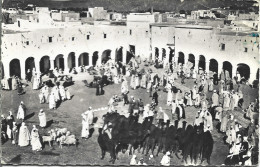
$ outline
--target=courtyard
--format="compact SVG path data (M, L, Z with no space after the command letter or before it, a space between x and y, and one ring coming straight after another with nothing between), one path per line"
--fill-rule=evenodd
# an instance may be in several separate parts
M86 72L73 75L74 84L68 87L72 96L72 99L61 103L57 110L49 110L48 104L40 104L38 95L40 90L32 90L32 84L25 88L26 93L24 95L18 96L16 91L1 91L2 113L7 116L8 111L13 111L16 121L16 116L19 104L22 100L27 108L27 118L25 121L30 131L33 125L38 125L39 123L38 114L41 108L45 111L48 123L47 128L43 129L38 126L40 136L47 135L49 130L57 128L66 128L79 139L79 143L77 147L73 146L65 146L61 149L55 141L52 149L47 143L41 152L35 152L31 150L31 146L25 147L13 146L10 141L8 141L2 145L2 162L8 164L28 164L65 165L108 165L110 157L108 153L106 154L105 159L100 160L101 155L101 151L97 141L98 133L98 129L102 124L102 115L106 114L107 110L106 108L109 100L114 94L121 95L121 84L115 84L104 87L105 94L101 96L96 96L95 93L96 89L86 87L82 81L83 80L92 81L93 77ZM214 144L213 152L211 156L211 165L219 165L223 164L225 159L228 154L228 146L224 144L223 140L224 134L218 133L216 129L217 122L214 120L214 129L212 133ZM95 111L95 116L97 120L92 129L92 136L87 140L82 140L80 136L82 127L81 122L81 114L87 110L91 106ZM244 106L247 107L258 95L258 90L245 85L242 85L245 103ZM132 94L136 98L141 98L145 104L150 103L151 99L145 89L140 88L136 90L130 89L129 98ZM187 125L193 123L197 109L193 107L185 107ZM175 81L175 86L185 92L190 90L194 83L193 79L186 80L186 84L182 85L180 79ZM119 160L115 160L115 165L128 165L132 156L119 152ZM239 110L232 112L245 129L250 121L244 118L241 107ZM164 109L169 111L170 107L166 105L167 94L163 91L159 91L159 105ZM124 107L122 101L115 109L121 114L127 115L128 104ZM176 165L181 165L185 164L174 155L171 157L171 164ZM137 159L144 158L144 162L149 163L147 155L147 157L136 151ZM161 152L155 159L158 166L163 155ZM152 69L155 71L162 74L163 70ZM208 165L204 160L203 165ZM127 78L129 84L131 78ZM218 90L218 85L214 87ZM211 95L209 93L208 99Z

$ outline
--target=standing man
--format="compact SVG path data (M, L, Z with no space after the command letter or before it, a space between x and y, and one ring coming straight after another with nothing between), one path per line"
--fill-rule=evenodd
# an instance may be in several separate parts
M158 95L157 90L156 88L153 94L153 99L155 100L155 104L158 105Z

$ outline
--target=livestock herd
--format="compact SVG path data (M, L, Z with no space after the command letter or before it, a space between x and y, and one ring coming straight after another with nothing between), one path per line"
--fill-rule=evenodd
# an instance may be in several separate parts
M214 141L210 132L209 131L203 132L203 123L199 126L195 126L189 125L186 127L187 122L185 121L182 122L182 127L178 127L178 120L175 121L173 125L163 123L157 124L153 124L153 117L149 117L145 119L142 123L138 123L138 116L131 115L128 117L126 117L117 113L109 113L103 116L104 123L103 128L100 128L99 131L98 142L102 152L101 159L103 159L106 152L110 153L111 158L109 162L114 163L117 158L118 160L118 154L121 150L123 153L127 150L129 151L129 155L133 154L136 149L143 154L147 155L150 150L154 156L155 149L157 146L157 151L155 155L158 156L158 153L170 151L173 155L174 153L179 160L180 151L183 157L183 161L187 162L188 155L190 157L191 163L197 164L199 158L201 164L205 159L209 165L210 163L210 158L213 148Z

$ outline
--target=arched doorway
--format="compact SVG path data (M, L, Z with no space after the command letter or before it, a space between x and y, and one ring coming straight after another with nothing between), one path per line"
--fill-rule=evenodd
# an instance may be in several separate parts
M223 64L223 68L224 72L226 71L230 72L229 73L230 78L232 78L232 64L230 62L226 61L224 61Z
M74 52L70 52L72 53L69 53L67 60L67 64L69 69L70 70L76 66L76 62L74 61L76 61L75 57L75 53Z
M247 81L250 77L250 67L246 64L241 63L237 65L237 71L240 75L241 79L243 76Z
M179 63L184 64L184 53L183 52L179 52L178 63L179 65Z
M64 70L64 59L62 54L58 54L60 55L57 55L54 61L54 67L60 69Z
M193 54L189 54L189 56L188 61L192 63L193 63L192 69L193 67L194 69L195 63L195 56Z
M218 75L218 62L214 59L210 59L209 66L209 71L216 72Z
M133 53L128 51L127 52L126 63L128 64L130 61L132 57L134 57Z
M172 49L171 48L169 58L169 62L173 62L172 61L174 57L174 50Z
M80 55L78 59L79 65L80 66L84 66L82 65L87 66L89 65L89 54L87 53L84 53L80 54Z
M92 62L93 66L96 66L98 58L98 51L94 52L93 55ZM90 56L92 56L91 54Z
M50 67L50 60L49 56L43 56L40 61L40 69L41 73L47 73L49 71Z
M155 52L154 55L155 53L155 58L159 58L159 50L156 46L155 48Z
M9 66L10 70L10 76L18 76L20 78L21 77L21 73L20 62L18 59L14 59L10 62Z
M199 68L201 68L204 72L205 68L205 57L202 55L200 55L199 58L199 66L198 64Z
M31 72L34 67L35 69L35 62L33 57L30 57L26 59L25 64L25 72L29 71L28 70L28 68ZM39 70L38 68L37 70Z
M111 60L111 50L107 50L103 51L101 58L101 62L105 64L110 58Z
M117 48L115 59L116 62L120 62L118 61L122 62L123 60L123 49L121 46L118 50Z
M165 57L166 59L166 49L162 48L162 61Z
M4 67L2 61L0 61L1 65L1 70L0 68L1 71L1 75L3 79L5 77L4 73L5 75L4 71Z

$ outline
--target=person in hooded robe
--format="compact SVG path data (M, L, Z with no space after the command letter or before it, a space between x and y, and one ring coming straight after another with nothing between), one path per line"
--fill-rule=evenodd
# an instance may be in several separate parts
M43 109L41 109L38 115L39 119L39 126L43 128L45 128L47 124L46 117L46 115Z
M18 131L18 127L16 123L17 122L13 122L12 135L12 144L17 145L18 141L18 134L19 136Z
M19 136L18 145L21 147L28 146L30 142L30 134L28 129L24 122L22 122L19 132Z
M48 86L46 84L42 87L41 91L44 97L44 99L47 103L48 102L49 90Z
M91 106L90 108L89 106L88 110L83 114L87 115L87 118L90 126L91 124L92 126L94 117L94 112Z
M88 139L89 137L89 124L88 119L86 114L82 114L82 126L81 137L84 139Z
M66 100L66 94L64 86L60 85L59 86L59 90L61 98L62 101Z
M33 90L37 90L39 87L39 79L37 74L35 74L33 78L34 79L33 82Z
M230 145L233 144L231 143L236 141L236 132L233 126L229 126L231 127L226 131L226 137L227 135L226 142L227 143Z
M45 102L44 95L42 91L41 90L39 94L38 97L39 95L39 100L40 104L46 103Z
M12 131L13 127L14 117L11 110L10 112L9 110L9 114L6 119L7 125L7 129L6 133L9 139L12 139Z
M52 92L54 96L56 102L60 101L60 96L59 89L57 85L56 85L52 88Z
M143 116L142 114L143 121L147 118L149 117L149 106L150 108L149 104L146 104L145 108L144 106Z
M135 80L134 89L137 89L140 85L139 77L137 73L135 76L134 82Z
M8 80L7 76L6 78L5 76L2 80L2 85L4 90L10 90L10 88Z
M22 100L19 106L17 114L17 118L18 120L22 120L23 121L25 117L26 113L26 108L23 102Z
M65 88L66 99L70 100L71 99L71 95L68 88Z
M168 151L167 150L166 154L165 154L160 162L161 165L164 166L170 166L170 152Z
M211 78L208 83L208 88L209 92L212 92L214 88L214 86L213 79Z
M141 87L145 89L146 89L147 81L147 77L145 73L142 75L141 83Z
M200 107L201 101L201 96L198 92L195 97L197 97L195 99L194 106L195 104L195 108L196 108Z
M224 81L222 80L220 81L219 90L219 94L222 94L224 90Z
M219 95L218 95L216 90L214 90L212 96L211 101L212 99L212 103L211 107L219 106Z
M213 132L213 128L212 115L208 112L207 111L205 117L206 123L206 127L207 125L206 130L207 132L207 130L211 132L212 130ZM205 124L204 125L205 127ZM205 131L205 128L204 129Z
M223 112L223 108L219 106L220 107L216 107L215 109L216 115L215 113L215 118L217 121L218 119L221 124L222 120L223 116L222 118Z
M16 90L17 88L17 81L15 77L16 76L13 76L11 81L12 85L12 90Z
M41 151L42 149L42 145L40 141L40 138L38 130L34 124L33 127L33 128L31 132L31 142L32 150L35 151Z
M229 94L224 94L223 105L223 109L229 110L230 108L230 99Z
M56 104L54 92L52 92L49 96L49 109L56 109Z
M221 132L226 132L227 130L227 125L229 117L229 114L228 116L227 111L226 113L224 109L222 113L222 117L221 121L222 119L220 129Z

